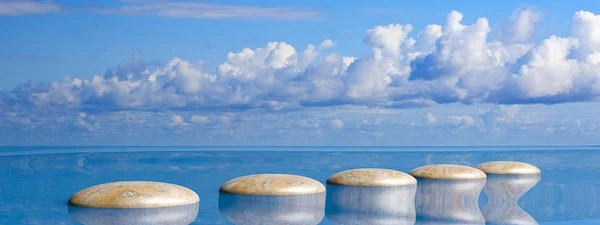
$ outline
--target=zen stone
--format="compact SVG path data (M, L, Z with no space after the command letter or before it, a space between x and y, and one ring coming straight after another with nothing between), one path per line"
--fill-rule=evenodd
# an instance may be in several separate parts
M87 225L113 225L117 224L138 225L188 225L194 221L198 214L199 204L190 204L188 205L167 207L151 208L137 208L127 209L105 208L90 208L70 206L68 208L69 213L76 222Z
M384 169L367 168L363 169L355 169L343 171L338 173L334 174L328 178L327 183L332 184L347 186L395 186L412 185L417 183L416 179L410 175L399 171Z
M313 179L301 176L285 174L257 174L237 178L229 181L222 185L219 192L225 193L243 195L298 195L322 193L325 192L325 188L323 184Z
M150 208L176 206L192 204L199 202L199 198L196 193L189 189L178 185L158 182L136 181L128 182L116 182L97 185L80 191L73 195L69 200L69 204L82 207L101 208Z
M493 162L488 162L477 165L476 167L481 170L487 174L507 174L518 175L533 174L537 174L541 173L541 170L535 166L526 163L509 161L495 161Z
M476 168L471 167L462 165L446 164L436 164L432 165L429 165L416 168L409 172L411 175L417 178L426 179L451 180L460 180L481 179L486 178L486 174L482 171Z

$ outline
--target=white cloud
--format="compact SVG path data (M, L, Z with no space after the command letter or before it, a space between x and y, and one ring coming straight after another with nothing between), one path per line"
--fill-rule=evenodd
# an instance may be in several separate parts
M561 38L553 36L548 39L544 40L541 44L535 47L522 58L526 63L521 65L518 71L518 75L513 76L513 81L525 98L535 98L568 94L571 92L579 75L579 62L568 57L571 50L578 47L578 40L573 38Z
M340 130L344 128L344 122L342 120L338 119L335 119L331 121L331 126L336 129L340 129Z
M171 114L170 120L165 123L164 128L164 129L171 130L179 130L189 126L190 124L185 122L185 121L182 116L181 116L177 114L173 114L172 116Z
M431 113L428 113L426 116L425 120L424 118L424 124L435 124L437 121L436 117Z
M517 114L520 109L520 106L516 105L509 106L499 105L488 110L483 113L481 117L484 123L489 126L493 126L506 124L516 122L517 118Z
M510 23L508 27L507 32L504 34L507 41L522 42L529 41L534 33L535 24L541 21L543 16L541 12L533 8L521 8L513 11L513 14L510 19Z
M322 41L320 45L319 46L320 49L331 48L335 47L337 43L329 39L325 39L327 40Z
M48 84L26 83L10 91L0 92L0 109L4 111L24 112L57 112L62 113L83 111L89 114L101 112L173 110L218 112L303 110L312 107L328 107L344 105L366 106L376 108L409 108L433 106L451 103L499 103L506 104L553 103L595 101L600 94L600 41L597 37L600 30L600 16L582 11L575 13L570 37L551 36L537 44L524 44L503 40L496 40L489 36L491 30L487 18L479 18L472 24L462 24L464 14L454 11L448 15L444 25L429 24L413 38L410 34L414 28L409 24L392 24L368 29L364 42L371 48L371 53L362 57L343 56L336 53L324 53L324 49L334 47L336 42L330 40L300 48L287 43L274 41L255 49L246 48L238 52L228 53L225 61L215 68L200 62L190 62L177 57L163 65L145 62L139 55L132 60L91 79L74 78ZM539 16L537 11L517 10L508 30L532 30ZM126 5L138 5L140 1L130 1ZM148 4L170 4L159 0Z
M203 116L193 115L191 119L191 122L195 123L204 124L208 123L209 121L209 117L205 116Z
M588 55L600 52L600 15L596 15L590 12L584 11L576 12L572 22L571 29L573 36L579 40L580 47L576 50L576 55L577 59L581 60L585 60Z
M303 119L298 122L298 126L302 128L305 128L316 129L320 128L320 122L318 121L312 121Z
M464 115L460 115L462 116L452 116L448 117L448 122L452 125L456 127L464 128L465 127L469 127L475 125L476 121L472 117Z
M179 18L230 18L253 19L269 19L292 20L312 20L319 19L319 13L309 10L302 10L293 8L275 7L264 7L244 5L223 4L210 2L187 2L167 0L155 0L151 1L137 0L122 0L122 5L111 8L99 8L95 9L98 13L114 14L133 15L131 16L144 15Z
M61 6L51 1L46 1L42 2L29 0L5 0L0 2L0 16L16 16L20 15L43 14L59 12L63 9Z

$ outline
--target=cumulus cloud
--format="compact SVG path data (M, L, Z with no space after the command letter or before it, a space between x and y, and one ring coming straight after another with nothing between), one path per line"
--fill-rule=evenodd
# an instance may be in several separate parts
M106 8L95 8L94 10L100 13L111 14L121 14L135 16L139 15L148 16L156 16L178 18L229 18L258 19L262 18L269 19L298 20L312 20L319 19L319 13L314 11L291 8L279 7L263 7L243 5L224 4L209 2L189 2L166 0L154 0L150 1L140 0L121 0L122 4L116 7Z
M437 122L437 118L431 113L428 113L423 121L423 124L427 125L431 124L435 124Z
M331 121L331 126L336 129L340 129L340 130L344 128L344 124L342 120L338 119L335 119Z
M482 118L483 122L487 125L492 126L507 124L512 123L517 121L517 114L520 110L520 106L516 105L508 106L503 105L499 105L488 110L482 113Z
M312 121L304 119L298 122L298 126L301 128L317 129L321 127L319 121Z
M202 124L205 124L209 122L209 118L206 116L193 115L191 119L191 122Z
M460 115L462 116L452 116L448 117L448 122L452 125L456 127L464 128L465 127L469 127L475 125L476 121L472 117L464 115Z
M543 16L542 13L534 8L521 8L513 11L513 14L510 19L510 23L506 30L504 34L504 40L508 42L525 42L530 40L534 34L535 24L541 21Z
M202 62L192 62L179 58L174 58L166 63L147 62L137 55L132 61L118 66L90 79L73 78L51 83L26 83L6 91L0 91L0 109L7 112L19 113L50 112L62 113L83 112L90 114L104 112L177 110L199 112L276 111L302 110L311 107L325 107L349 105L383 108L405 108L424 107L451 103L552 104L568 102L596 101L600 92L600 40L597 35L600 30L600 16L584 11L576 12L571 26L571 35L566 37L552 36L537 43L523 43L541 17L537 11L527 9L516 11L504 33L516 32L520 35L516 40L496 39L489 35L492 30L486 18L479 18L472 24L463 24L464 15L456 11L449 12L444 25L431 24L412 35L414 28L411 24L393 24L377 26L367 30L364 42L372 51L363 57L347 56L323 50L337 46L332 40L300 47L283 42L274 41L255 49L245 48L238 52L228 53L224 62L215 67L209 66ZM468 125L470 119L456 118L459 124ZM194 117L190 122L203 123L201 117ZM126 4L139 4L138 0Z
M44 2L29 0L5 0L0 2L0 16L12 16L25 15L42 14L53 13L62 11L62 7L59 5L51 1L42 1Z
M189 123L185 122L184 118L181 116L177 114L173 114L169 120L165 123L164 128L164 129L171 130L177 130L182 129L190 125Z

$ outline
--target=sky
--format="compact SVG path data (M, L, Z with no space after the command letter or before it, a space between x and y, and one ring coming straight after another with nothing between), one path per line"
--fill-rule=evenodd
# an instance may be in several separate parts
M600 5L595 1L536 1L480 1L468 0L446 1L294 1L272 1L90 0L66 1L0 0L0 145L304 145L437 146L452 145L596 145L600 132L600 103Z

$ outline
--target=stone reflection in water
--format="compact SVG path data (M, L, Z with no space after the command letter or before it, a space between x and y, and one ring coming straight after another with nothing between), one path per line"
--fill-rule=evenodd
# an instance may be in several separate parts
M364 224L377 225L382 224L413 225L415 222L415 209L414 202L417 185L364 187L358 186L349 186L327 185L327 202L326 213L328 220L336 224Z
M188 205L156 208L130 209L119 209L97 208L88 208L72 206L68 208L69 213L74 220L85 225L113 225L117 224L124 225L188 225L194 221L198 214L199 204L192 204Z
M417 216L418 220L418 224L485 224L485 220L479 208L478 200L486 181L485 179L459 180L440 180L418 179L418 183L415 203Z
M325 193L298 195L275 196L240 195L219 193L219 213L230 222L237 225L262 225L266 224L275 225L315 225L320 223L324 217L325 197Z
M538 224L536 220L521 208L518 204L519 198L532 188L540 181L540 174L535 174L533 175L488 175L487 182L484 188L484 192L488 198L488 203L483 207L482 212L488 224L514 224L531 225Z

